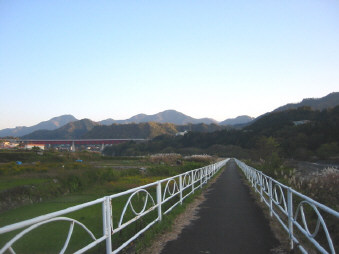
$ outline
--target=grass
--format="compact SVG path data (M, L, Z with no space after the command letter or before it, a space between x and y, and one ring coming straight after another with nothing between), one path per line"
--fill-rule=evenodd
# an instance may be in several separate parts
M43 186L42 190L44 195L49 191L49 184L64 190L64 194L58 193L58 197L50 197L39 203L23 206L0 214L0 227L73 206L132 188L150 183L168 177L170 173L177 174L195 168L203 166L203 162L184 161L180 166L171 161L165 163L151 162L144 158L134 158L129 161L125 158L111 160L93 161L82 164L78 167L53 168L54 163L49 163L46 171L42 172L34 170L30 171L18 171L13 175L5 175L0 182L1 191L25 185ZM27 253L28 248L30 253L53 253L61 250L69 229L69 222L53 222L35 229L15 244L14 249L19 253ZM65 216L78 220L89 228L98 239L102 234L102 208L99 204L65 215ZM151 221L157 217L157 211L155 210L113 236L113 247L117 247L132 236ZM90 239L85 231L76 225L67 252L73 252L89 243ZM112 203L114 228L116 228L123 208L129 195L113 199ZM168 220L172 216L182 209L178 207L168 215L164 216L164 223L157 223L154 227L155 233L167 228ZM133 204L136 210L141 210L144 203L145 197L141 194L134 197ZM0 235L0 247L4 244L21 230ZM92 249L89 253L103 253L105 248L105 242ZM143 174L137 169L133 167L146 164L148 168L153 168L147 173ZM155 187L150 187L148 191L156 202ZM123 221L126 221L134 216L129 208ZM112 164L128 167L123 169L109 168ZM106 165L106 168L97 168L92 165ZM37 165L46 167L46 163L42 162ZM170 202L178 202L178 196ZM163 208L170 207L167 203ZM145 233L146 240L149 233ZM59 181L51 181L52 178ZM192 199L188 196L187 200Z
M179 205L174 208L171 212L166 214L167 215L163 215L161 223L156 224L142 235L141 237L137 239L134 245L135 245L135 249L136 253L142 253L143 251L151 246L155 238L171 230L172 229L174 220L181 214L185 211L188 205L194 201L196 197L202 194L202 189L197 189L194 193L187 197L184 201L182 205ZM221 171L219 171L215 177L221 173Z
M269 169L264 169L265 173L269 173L274 178L280 182L295 189L303 194L319 201L326 205L336 207L338 206L338 198L337 191L339 182L337 177L335 177L331 174L322 176L320 175L315 178L316 182L311 185L306 181L302 184L295 184L296 181L289 181L293 179L290 168L279 167L281 169L269 172ZM320 213L325 221L328 230L331 236L335 249L339 249L339 234L338 219L324 212L320 209L318 209ZM303 207L309 230L313 233L316 227L318 217L311 206L305 204ZM315 253L316 248L294 225L294 234L304 248L311 253ZM329 251L328 245L324 230L320 228L319 233L313 238L322 246ZM279 235L282 238L288 239L288 233L282 229L282 227L278 222L274 216L272 225L278 224L275 228L281 227L277 230L275 230ZM293 215L295 214L297 206L304 200L296 195L293 195ZM281 213L275 204L273 204L273 210L277 213L284 222L287 226L287 216ZM253 194L260 200L260 194L258 193L248 184ZM268 213L269 209L263 202L261 206L266 213ZM298 216L298 222L302 227L301 213ZM296 254L300 252L297 247L295 247ZM244 174L241 174L243 178L247 180ZM265 193L264 195L268 200L268 197ZM285 198L287 202L286 192L285 195Z
M19 178L13 179L9 178L4 178L0 179L0 191L7 190L5 189L10 189L16 187L28 185L37 185L43 183L44 183L49 180L48 179L40 178Z

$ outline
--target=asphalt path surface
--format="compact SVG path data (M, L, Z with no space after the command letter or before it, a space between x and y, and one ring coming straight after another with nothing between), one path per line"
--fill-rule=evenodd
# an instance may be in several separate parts
M206 199L200 206L198 213L198 219L194 220L190 225L184 228L176 240L169 241L162 250L161 254L186 254L190 253L199 254L240 253L256 253L260 254L267 253L272 253L270 250L278 246L279 242L274 236L263 213L249 193L249 187L242 183L238 169L233 159L227 165L225 169L214 184L210 186L206 195Z

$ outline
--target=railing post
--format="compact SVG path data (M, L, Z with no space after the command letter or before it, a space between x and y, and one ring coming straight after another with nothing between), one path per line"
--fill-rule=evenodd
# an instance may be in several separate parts
M273 179L269 178L269 198L270 214L271 218L273 215L273 208L272 199L273 195L272 186L272 180Z
M206 172L206 183L207 183L209 179L209 175L211 167L209 166L208 165Z
M263 177L261 173L260 174L260 197L261 195L260 201L263 202Z
M202 183L203 179L202 181L203 177L203 168L200 168L200 186L202 189Z
M194 183L195 185L194 178L194 170L192 170L191 175L191 179L192 189L192 193L194 193Z
M182 205L183 197L182 193L183 189L182 176L182 175L179 175L179 184L180 198L180 202Z
M107 227L106 223L107 225L106 218L106 198L102 203L102 218L103 222L102 220L103 226L103 235L107 235Z
M104 227L105 229L105 235L107 235L106 242L106 254L111 254L112 252L112 245L111 238L112 234L111 229L112 228L111 221L111 204L110 197L106 196L105 199L104 203L105 209L105 214L103 214L105 217L104 221L105 223Z
M206 185L207 181L207 176L208 168L206 166L205 171L205 178L204 182Z
M290 244L290 248L292 251L294 247L293 236L293 206L292 193L291 188L288 188L287 191L287 199L288 217L288 226L289 232Z
M254 170L251 170L251 177L252 187L255 188L254 183L254 177L255 179L254 174Z
M156 191L157 197L158 213L158 220L161 221L162 219L162 202L161 187L161 183L162 182L158 181Z
M210 166L207 166L206 171L206 184L208 182L209 178Z

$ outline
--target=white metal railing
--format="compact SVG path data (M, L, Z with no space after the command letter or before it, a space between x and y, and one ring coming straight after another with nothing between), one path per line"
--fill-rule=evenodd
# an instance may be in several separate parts
M261 199L270 208L270 215L275 217L289 235L291 249L293 249L295 243L302 253L307 253L306 247L301 245L300 237L294 232L294 228L298 230L320 253L335 253L335 249L329 232L324 219L320 211L332 216L335 220L339 219L339 213L336 211L300 193L287 186L284 185L254 168L247 165L243 162L235 159L235 161L255 190L260 193ZM305 213L306 210L311 210L317 221L314 232L310 232ZM322 229L326 239L326 243L319 243L316 237L320 231ZM293 204L297 204L295 210Z
M24 236L35 229L50 222L65 221L70 223L68 234L62 248L59 253L64 253L69 245L75 225L81 228L91 237L91 242L74 253L83 253L102 242L106 241L106 254L117 253L157 222L162 221L162 216L168 214L177 204L182 204L183 200L191 194L198 188L200 188L227 163L229 159L224 160L198 169L193 170L168 178L119 193L97 199L93 201L78 205L62 210L44 215L6 226L0 228L0 236L6 233L16 230L23 229L2 246L0 250L0 254L7 252L14 253L13 245ZM102 204L102 217L97 219L102 221L102 234L96 237L91 230L78 220L66 217L64 215L90 207L98 204ZM143 217L148 214L153 210L157 210L157 215L150 223L135 234L114 250L112 250L112 236ZM128 198L119 216L113 215L113 210L114 200L123 196ZM134 197L142 196L143 205L136 207L133 204ZM163 211L166 203L171 206ZM116 219L118 223L116 227L113 226ZM179 200L175 202L174 197ZM168 202L172 199L172 203Z

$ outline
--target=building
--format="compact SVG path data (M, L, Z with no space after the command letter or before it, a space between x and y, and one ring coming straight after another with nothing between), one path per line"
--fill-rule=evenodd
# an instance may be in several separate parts
M293 124L296 126L306 124L311 122L308 120L301 120L299 121L293 121Z
M1 148L8 149L15 148L19 146L19 144L15 142L7 141L5 141L1 143Z
M184 132L180 132L176 133L176 136L183 136L187 133L189 132L186 130Z

